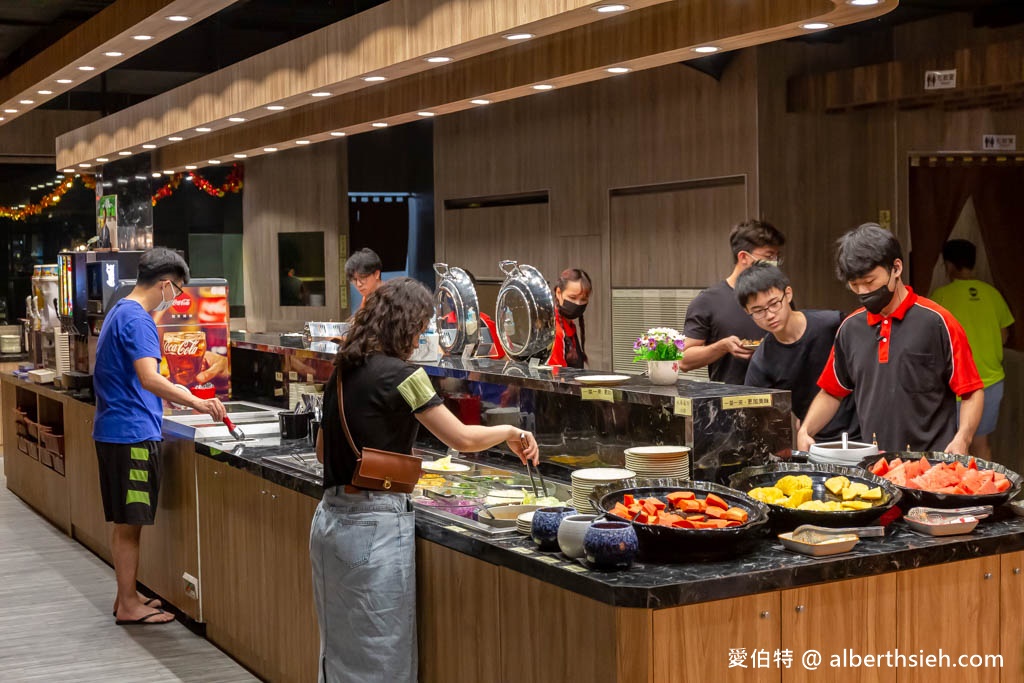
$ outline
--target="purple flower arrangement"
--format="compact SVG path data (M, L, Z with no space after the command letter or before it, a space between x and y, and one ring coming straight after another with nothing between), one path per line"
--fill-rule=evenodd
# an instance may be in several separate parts
M650 328L634 342L634 362L643 361L670 361L682 359L684 350L685 338L678 330L666 327Z

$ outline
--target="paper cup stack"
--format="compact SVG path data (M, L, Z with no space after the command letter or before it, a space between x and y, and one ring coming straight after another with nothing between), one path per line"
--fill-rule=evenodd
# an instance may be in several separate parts
M589 468L574 471L571 476L572 482L572 496L573 506L580 514L593 514L598 512L591 504L589 498L594 488L614 482L635 477L637 473L629 469L609 468Z
M690 448L685 446L666 446L647 446L630 448L625 451L625 465L642 477L667 478L690 478L689 458Z

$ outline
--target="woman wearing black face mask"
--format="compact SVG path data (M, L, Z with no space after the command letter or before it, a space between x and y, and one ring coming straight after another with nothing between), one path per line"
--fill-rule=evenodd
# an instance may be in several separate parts
M592 289L592 282L587 273L581 269L569 268L561 273L554 289L556 307L555 320L555 328L556 334L551 354L546 364L553 366L569 367L582 369L587 361L585 350L585 323L583 317Z

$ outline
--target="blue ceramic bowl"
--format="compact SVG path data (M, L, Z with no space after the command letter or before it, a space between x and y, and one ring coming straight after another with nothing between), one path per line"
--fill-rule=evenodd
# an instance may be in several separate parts
M639 548L638 537L631 524L623 522L602 521L591 524L584 537L584 549L586 560L597 568L604 569L628 569L636 558Z
M536 545L542 550L550 551L558 549L557 535L559 527L563 518L578 513L574 508L562 506L541 508L534 512L531 529L531 536Z

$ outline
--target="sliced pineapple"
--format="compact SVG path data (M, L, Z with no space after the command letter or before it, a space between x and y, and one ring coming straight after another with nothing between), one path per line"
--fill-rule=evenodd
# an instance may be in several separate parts
M850 481L844 476L838 476L827 479L825 482L825 488L834 495L840 495L843 490L844 489L850 486Z
M874 487L863 493L859 496L864 500L877 501L882 499L883 497L882 489L879 487Z
M788 500L787 507L798 508L804 503L813 499L813 490L810 488L799 488L790 495Z
M843 509L848 510L862 510L867 509L872 507L872 504L865 501L852 500L848 501L845 501L841 504Z

